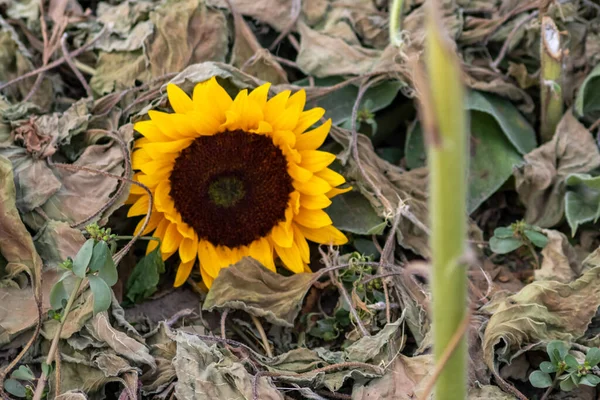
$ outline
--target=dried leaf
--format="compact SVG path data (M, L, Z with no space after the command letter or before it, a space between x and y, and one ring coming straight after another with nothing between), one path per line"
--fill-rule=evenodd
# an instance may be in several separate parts
M567 284L554 281L535 282L525 287L518 293L503 299L493 300L485 306L485 310L492 314L484 333L483 344L485 361L489 368L497 371L499 363L510 363L519 350L530 344L555 340L572 342L582 337L600 305L600 267L596 267L588 271L577 280Z
M352 395L352 400L368 400L372 399L391 400L410 400L421 396L429 377L434 369L433 355L427 355L407 357L400 353L394 361L384 376L373 380L364 386L355 386Z
M541 268L534 271L535 281L543 281L552 280L564 283L568 283L574 280L581 273L581 266L574 248L573 248L564 234L560 232L552 230L543 230L544 234L548 237L549 242L543 249L541 253L543 257Z
M588 174L570 174L566 179L567 191L565 197L565 215L571 229L572 236L574 236L579 226L587 222L596 221L600 216L600 177L594 177Z
M42 227L34 239L34 243L38 252L46 264L51 268L55 268L69 257L73 258L86 240L81 231L70 227L69 224L63 222L50 220Z
M567 112L557 127L556 133L552 140L529 153L525 157L525 165L515 170L516 189L520 199L526 207L525 219L527 223L541 227L552 227L561 221L564 215L564 200L566 188L565 180L568 175L574 173L585 173L600 166L600 153L591 134L582 124L577 121L571 112Z
M176 397L183 399L201 398L212 399L232 399L239 398L252 399L252 383L253 379L241 363L235 361L231 358L223 355L216 345L209 346L202 342L197 336L179 331L175 338L177 345L177 353L173 362L178 378L175 389ZM258 398L262 400L283 400L283 396L266 378L258 379Z
M259 317L264 317L270 322L277 325L292 327L293 323L301 308L304 297L311 286L314 278L313 274L305 273L295 274L285 278L267 269L254 259L247 257L236 264L220 271L211 288L203 305L203 309L210 311L217 309L240 309Z

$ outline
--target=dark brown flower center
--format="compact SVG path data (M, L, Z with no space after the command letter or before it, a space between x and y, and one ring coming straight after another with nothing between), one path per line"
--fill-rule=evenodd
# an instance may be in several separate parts
M293 190L292 180L287 171L287 161L281 150L266 136L236 130L224 132L213 136L200 136L178 156L170 177L171 187L171 196L184 221L192 227L201 239L207 240L214 245L221 245L233 248L250 244L255 240L266 236L277 223L284 220L290 194Z

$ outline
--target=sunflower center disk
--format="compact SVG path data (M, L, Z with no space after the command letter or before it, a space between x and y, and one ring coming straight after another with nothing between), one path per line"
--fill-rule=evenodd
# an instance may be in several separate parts
M293 190L292 180L287 171L287 160L279 148L266 136L236 130L228 131L212 136L202 136L198 138L178 156L170 177L171 187L171 196L183 220L193 228L201 239L207 240L214 245L221 245L232 248L248 245L259 238L267 236L273 227L285 219L285 214L290 194Z
M221 177L218 177L212 181L209 186L209 196L213 203L219 206L227 208L235 206L238 202L244 198L246 191L242 180L234 176L225 176Z

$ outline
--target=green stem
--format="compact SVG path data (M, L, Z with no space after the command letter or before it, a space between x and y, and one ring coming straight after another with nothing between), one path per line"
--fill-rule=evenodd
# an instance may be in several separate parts
M426 20L426 59L429 89L425 98L430 104L424 104L424 113L429 137L428 158L430 177L429 207L431 230L430 243L433 267L432 286L433 305L432 311L435 362L440 362L450 342L465 318L467 309L467 275L463 259L465 254L467 234L467 209L466 205L468 164L467 118L464 105L465 99L460 63L452 42L443 29L444 25L439 12L439 1L428 0ZM467 352L466 341L463 335L436 382L435 400L454 400L467 399Z
M399 47L403 44L400 34L401 28L401 23L403 4L403 0L394 0L391 7L389 15L390 15L389 26L389 37L392 45Z
M49 352L47 356L46 363L50 367L54 360L63 327L80 288L84 278L78 278L75 284L75 286L69 298L62 315L59 327L53 338ZM38 381L34 395L33 400L41 400L48 377L43 369L42 375Z
M542 18L541 31L541 40L540 51L541 63L540 86L541 103L540 134L542 142L550 141L554 135L557 127L563 114L563 106L561 82L562 72L562 52L560 40L560 34L554 22L550 17L545 16Z
M540 400L546 400L551 393L554 389L559 379L559 378L562 374L562 372L560 371L558 371L553 381L551 386L549 386L545 392Z

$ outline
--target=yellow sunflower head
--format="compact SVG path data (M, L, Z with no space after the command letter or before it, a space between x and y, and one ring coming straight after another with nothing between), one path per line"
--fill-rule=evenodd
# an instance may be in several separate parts
M204 282L209 288L220 271L246 256L251 256L275 272L274 257L278 257L286 268L295 273L308 271L309 247L306 239L323 244L344 244L347 240L323 210L331 204L330 198L351 189L336 189L346 181L341 175L327 168L336 158L333 154L317 150L328 136L331 120L307 132L325 113L320 107L304 111L306 96L304 91L293 93L286 90L267 100L270 84L265 84L250 92L243 90L233 100L214 78L196 86L191 100L183 90L173 84L167 85L167 94L174 113L149 111L150 120L135 123L134 129L145 137L137 139L132 158L133 168L138 171L133 178L151 188L155 201L150 220L143 234L151 233L162 240L161 253L165 260L178 251L180 262L174 286L185 283L197 257ZM128 217L146 215L149 201L147 193L132 185ZM157 245L153 240L146 251L151 252ZM141 221L135 233L143 226Z

